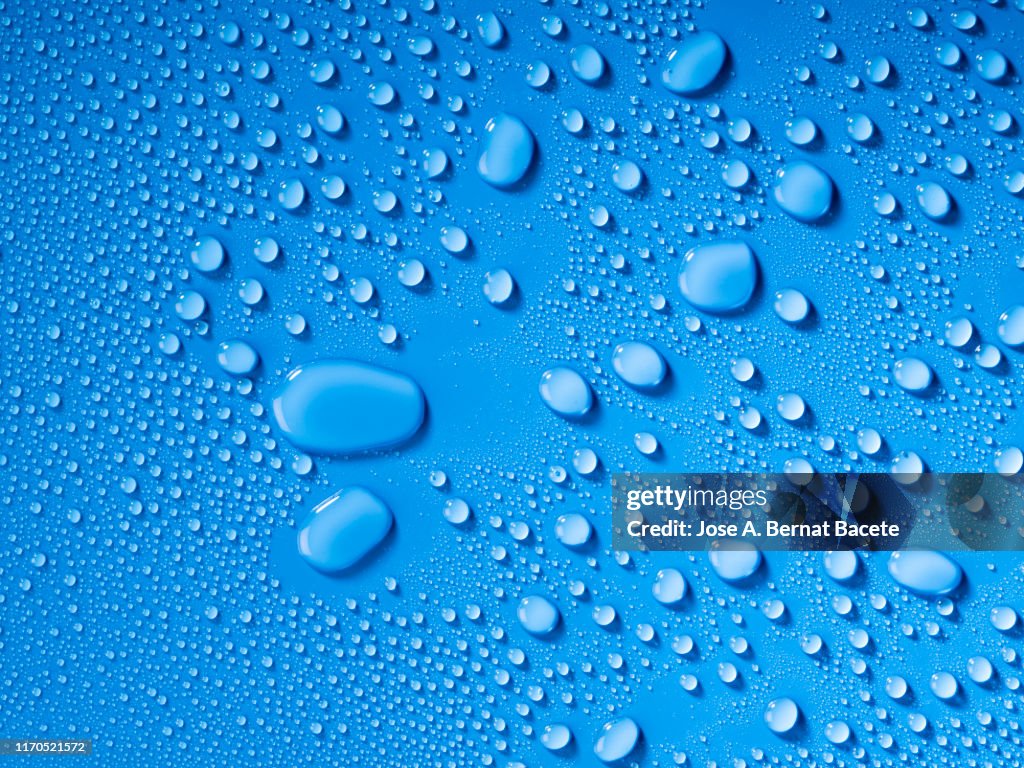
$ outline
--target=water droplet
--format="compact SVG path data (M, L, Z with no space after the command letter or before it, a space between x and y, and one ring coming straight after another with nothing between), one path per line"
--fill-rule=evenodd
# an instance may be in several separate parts
M225 257L225 250L220 241L211 236L205 236L198 239L190 253L190 260L199 271L208 273L218 270L223 264Z
M639 726L634 720L629 717L625 717L605 723L594 746L594 754L605 763L611 763L621 760L631 753L638 743L641 733Z
M582 417L592 408L593 396L590 386L580 374L570 368L562 367L555 367L544 372L541 377L539 387L541 398L547 406L557 413L569 417Z
M686 593L687 583L681 572L672 568L666 568L658 571L652 589L652 593L656 600L665 605L676 605L682 600Z
M224 341L218 346L217 357L218 364L227 372L239 376L249 375L259 364L259 356L252 346L241 340Z
M662 81L666 88L675 93L686 95L698 93L712 84L721 72L727 58L728 50L724 41L717 33L704 31L691 36L669 53L662 75Z
M685 299L696 308L713 313L731 312L743 308L751 299L757 284L758 268L756 257L748 245L739 241L726 241L698 246L688 251L684 257L678 280L680 290Z
M916 393L926 391L933 381L933 375L931 367L921 359L914 357L905 357L895 363L893 373L897 384L906 391Z
M591 45L583 44L573 48L570 53L570 65L575 76L583 82L590 84L597 83L604 76L606 65L603 55Z
M664 358L651 346L642 342L625 342L618 345L613 352L612 359L613 368L618 376L627 383L637 388L648 388L655 387L663 381L667 368Z
M483 149L477 164L477 171L483 179L494 186L501 188L512 186L521 180L526 174L532 163L535 151L535 140L529 128L518 118L503 112L487 122L484 130Z
M783 210L797 220L810 223L820 220L831 210L834 196L834 186L830 177L818 167L805 161L795 161L786 165L777 172L774 193L775 200Z
M275 421L290 442L309 453L343 454L387 447L406 441L418 431L425 416L425 401L422 391L414 381L406 376L364 363L342 360L324 360L297 367L287 376L284 384L272 404Z
M961 583L962 571L958 565L942 553L926 550L896 551L890 557L888 563L888 573L898 584L921 595L934 596L949 594Z
M731 541L723 543L715 541L709 554L709 561L716 574L725 581L740 581L753 575L760 565L762 557L760 551L750 544L742 541Z
M360 487L351 487L342 490L316 505L299 527L297 540L299 551L305 560L318 570L328 573L336 573L352 566L377 547L383 540L393 525L393 515L383 501L370 491Z
M517 617L522 627L532 634L539 636L545 636L551 634L558 625L560 618L560 613L556 605L545 597L536 595L524 597L520 602L517 611Z
M796 725L800 716L800 710L796 702L786 696L769 702L764 715L765 724L775 733L782 734L790 732Z

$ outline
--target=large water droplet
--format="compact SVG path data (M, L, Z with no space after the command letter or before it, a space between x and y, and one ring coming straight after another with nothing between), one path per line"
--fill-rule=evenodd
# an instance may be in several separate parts
M727 57L728 49L721 37L714 32L704 31L690 37L670 52L662 76L662 83L671 91L683 95L696 93L710 86L720 73Z
M786 165L777 172L774 193L775 200L784 211L798 220L810 223L819 220L831 211L834 195L834 185L831 178L821 169L807 161L795 161Z
M608 722L603 726L599 737L594 746L594 753L602 762L611 763L624 758L636 747L641 734L639 726L632 718L626 717Z
M484 129L483 150L477 165L478 172L483 179L492 185L500 188L509 187L522 179L530 168L535 152L535 140L529 128L518 118L503 112L489 120Z
M646 388L654 387L661 383L666 373L666 365L662 356L651 346L642 342L624 342L616 347L613 353L612 360L613 367L618 376L633 387Z
M697 246L686 253L678 280L681 293L688 302L699 309L714 313L730 312L743 308L750 300L757 285L758 269L755 255L747 244L737 241L729 241Z
M342 360L325 360L297 367L287 377L272 405L275 420L290 442L307 452L341 454L392 446L409 439L421 426L425 413L425 401L420 386L406 376L364 363Z
M360 560L381 543L392 526L393 516L389 508L375 495L364 488L352 487L342 490L316 505L299 528L297 541L299 550L304 559L320 571L334 573L346 569Z
M720 547L718 541L712 545L712 549L709 554L709 560L713 569L718 576L726 581L740 581L753 575L757 570L761 562L762 557L760 551L750 544L739 541L731 541Z
M894 552L889 558L888 569L890 576L899 584L906 588L922 595L933 596L945 595L953 591L960 583L963 573L958 565L942 553L924 550Z
M924 391L931 385L933 377L932 370L928 364L916 357L906 357L896 362L893 371L894 378L899 386L907 391L916 393Z
M550 634L557 627L560 617L560 613L556 605L543 596L533 595L525 597L521 600L517 609L517 616L520 623L531 634L542 636Z
M547 406L557 413L571 417L579 417L585 415L592 407L593 397L591 388L579 373L567 367L556 367L546 371L542 374L539 386L540 395Z
M790 732L796 725L800 716L800 710L797 704L791 698L783 697L769 702L764 715L765 724L775 733L782 734Z

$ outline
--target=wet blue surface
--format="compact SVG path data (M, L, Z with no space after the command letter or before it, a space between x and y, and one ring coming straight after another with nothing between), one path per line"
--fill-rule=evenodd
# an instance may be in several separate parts
M0 550L0 737L93 738L95 765L595 766L600 765L1020 765L1022 567L1019 555L957 552L931 560L807 553L624 553L611 551L609 475L617 471L1000 471L1013 483L1021 469L1022 136L1020 104L1024 17L1014 2L901 6L881 2L531 3L362 2L0 3L0 329L0 486L4 509ZM384 373L389 385L327 384L315 413L297 405L298 432L274 416L289 375L330 360ZM316 506L353 487L373 494L366 505L341 504L302 554L298 535ZM699 287L679 281L687 253L712 253L724 243L744 243L757 258L705 263ZM545 391L545 371L573 371Z

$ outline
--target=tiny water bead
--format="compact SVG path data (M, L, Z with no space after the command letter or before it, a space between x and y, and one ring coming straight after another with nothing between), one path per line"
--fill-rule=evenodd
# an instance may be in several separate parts
M642 388L648 388L655 387L663 381L667 371L667 367L664 359L659 352L649 345L642 342L625 342L616 346L612 355L612 363L615 373L625 382L635 387Z
M788 288L775 292L773 307L777 315L787 323L796 324L803 322L808 316L810 312L810 302L804 294L796 289Z
M774 190L774 200L788 214L797 220L809 223L817 222L831 211L834 197L834 185L831 178L817 166L805 161L794 161L780 168L776 174L776 184Z
M769 729L777 734L786 734L793 730L800 718L800 710L795 701L787 697L782 697L769 702L764 715L765 722Z
M889 557L888 572L896 583L916 593L926 596L941 596L951 593L961 584L962 572L959 566L947 556L937 551L921 550L896 551Z
M218 345L217 360L222 369L231 374L238 376L248 375L254 371L259 363L259 357L255 349L245 341L235 340L223 342Z
M559 366L546 370L540 378L539 391L543 402L554 412L567 417L581 417L590 411L593 404L593 394L590 386L582 376L573 369Z
M378 496L363 487L348 487L337 492L315 506L299 527L297 537L298 549L305 561L321 572L333 574L349 568L361 560L380 545L392 527L394 520L392 512Z
M933 380L933 373L931 367L925 362L919 358L913 357L907 357L899 360L894 364L893 373L896 383L907 392L918 393L928 390Z
M600 81L604 75L607 65L604 57L594 46L583 44L573 48L570 53L570 64L573 74L584 83L594 84Z
M715 32L703 31L692 35L670 51L662 75L662 82L667 89L675 93L683 95L695 94L709 87L719 77L728 56L728 49L723 39Z
M483 179L495 187L504 188L512 186L523 179L532 164L535 152L535 140L531 130L518 118L505 112L489 120L484 129L483 149L477 164L477 171Z
M722 313L736 311L746 306L753 296L758 280L758 264L753 251L746 243L739 241L724 241L694 247L685 254L678 279L679 289L685 299L696 308L713 313Z
M419 430L425 416L425 398L418 384L407 376L361 362L342 360L323 360L297 367L290 372L272 403L272 412L277 426L292 444L310 453L343 454L392 446L406 441Z
M521 599L517 609L517 618L524 629L531 634L542 637L551 634L559 624L560 618L560 613L556 605L544 596L532 595Z
M190 253L190 259L192 263L199 271L208 273L217 271L223 264L225 259L225 250L223 244L217 239L211 236L203 236L196 241Z
M640 739L641 733L639 726L632 718L625 717L605 723L602 727L593 749L595 755L602 761L606 763L613 763L621 760L628 756L636 747Z

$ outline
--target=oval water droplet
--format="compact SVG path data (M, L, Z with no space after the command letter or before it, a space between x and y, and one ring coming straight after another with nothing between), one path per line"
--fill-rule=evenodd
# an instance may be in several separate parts
M564 416L579 417L584 415L592 408L593 396L590 386L580 374L568 367L555 367L544 372L541 377L539 388L541 398L550 409Z
M484 130L483 151L478 160L477 169L480 176L494 187L504 188L514 185L524 177L532 164L535 152L535 140L529 128L518 118L506 113L501 113L488 121Z
M657 350L644 342L625 342L616 346L612 356L612 365L617 375L625 382L635 387L642 388L656 387L664 378L667 368L664 359Z
M275 421L290 442L308 453L344 454L393 446L408 440L419 430L425 415L425 399L419 385L408 377L373 365L347 360L324 360L297 367L287 376L284 384L272 403Z
M611 763L623 759L633 751L639 740L641 733L639 726L632 718L625 717L605 723L594 746L594 754L605 763Z
M560 613L556 605L545 597L537 595L532 595L523 598L520 602L517 611L517 617L522 627L532 634L539 636L549 635L557 626L560 619Z
M393 524L393 513L375 494L362 487L350 487L340 491L316 505L299 527L297 539L299 552L310 565L325 573L336 573L352 566L377 547L383 541Z
M728 49L723 39L716 32L704 31L691 36L669 53L662 75L662 81L666 88L675 93L685 95L697 93L711 85L719 75L725 63L728 53Z
M936 596L948 594L958 587L962 578L962 572L959 566L945 555L939 552L923 550L893 552L888 561L888 573L898 584L921 595Z

